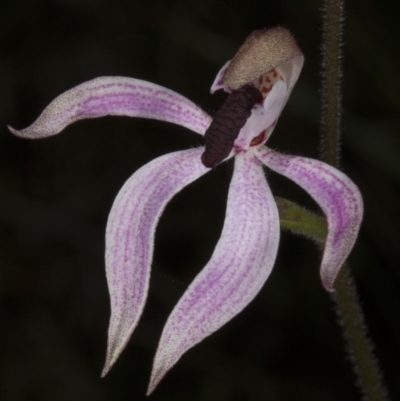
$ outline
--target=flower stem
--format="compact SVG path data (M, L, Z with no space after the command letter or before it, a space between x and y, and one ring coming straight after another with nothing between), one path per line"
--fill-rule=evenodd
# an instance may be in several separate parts
M344 265L337 278L335 288L336 290L332 297L336 304L336 308L347 344L347 350L357 378L357 383L363 395L364 401L387 401L389 398L386 389L383 384L382 376L378 366L377 360L373 353L373 345L367 335L367 330L364 318L349 269Z
M343 20L343 8L344 0L323 0L323 33L322 56L322 98L321 121L321 157L327 163L338 168L339 162L339 139L342 107L341 106L342 48ZM383 383L376 359L372 351L371 342L368 337L365 321L349 269L344 265L341 270L335 284L335 292L332 298L336 305L336 311L342 325L344 337L347 343L347 348L364 401L383 401L389 399Z
M326 239L327 231L327 223L324 217L311 212L288 200L280 197L274 197L278 208L281 229L290 231L293 233L307 237L315 241L317 245L323 245Z

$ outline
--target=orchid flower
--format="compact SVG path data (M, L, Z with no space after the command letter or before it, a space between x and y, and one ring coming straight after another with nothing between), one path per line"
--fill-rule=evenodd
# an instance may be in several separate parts
M225 220L221 236L208 263L190 285L173 310L163 330L154 361L149 390L150 394L163 377L186 351L220 328L246 307L260 291L269 276L276 259L280 233L278 210L263 171L263 165L295 182L312 196L327 218L328 230L320 270L322 283L327 291L333 291L335 278L354 245L362 219L363 205L359 190L347 176L331 166L310 158L283 154L264 146L269 137L301 71L304 58L291 34L283 27L253 32L232 59L223 66L212 85L211 92L222 89L229 93L227 100L213 119L188 99L166 88L141 80L122 77L101 77L79 85L56 98L30 127L19 131L9 128L17 136L35 139L57 134L68 125L78 120L109 115L120 115L161 120L181 125L205 137L206 146L164 155L145 165L131 176L117 195L108 218L106 234L106 271L111 303L111 317L109 326L107 355L103 375L107 373L127 344L143 311L148 291L156 225L165 207L175 194L225 160L235 157L235 166L229 190Z

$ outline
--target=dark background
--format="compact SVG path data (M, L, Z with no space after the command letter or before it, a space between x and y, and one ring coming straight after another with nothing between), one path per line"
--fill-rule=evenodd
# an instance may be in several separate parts
M109 302L104 271L104 230L112 201L125 180L141 166L160 155L202 144L201 137L183 128L166 123L113 117L79 122L67 128L61 135L39 141L28 141L13 137L6 129L6 123L20 129L32 123L51 99L77 84L101 75L130 76L148 80L182 93L212 114L221 104L224 94L209 95L209 88L217 72L252 30L279 25L287 26L294 34L307 59L302 75L268 145L280 150L312 157L318 157L321 20L321 1L202 0L148 1L123 0L3 0L0 6L0 397L1 401L31 400L144 400L152 361L164 322L182 293L210 256L222 227L232 165L228 162L182 191L167 208L158 227L149 299L143 317L125 352L105 379L99 379L105 355ZM314 400L359 400L331 300L320 284L318 269L321 254L309 240L283 233L276 267L261 293L239 316L189 352L176 365L150 399L159 400L261 400L265 401ZM400 323L399 216L400 194L400 102L399 3L388 0L349 2L346 13L344 73L343 169L359 186L364 196L366 212L361 234L350 260L376 349L392 398L400 400ZM274 193L317 210L312 200L291 182L267 172Z

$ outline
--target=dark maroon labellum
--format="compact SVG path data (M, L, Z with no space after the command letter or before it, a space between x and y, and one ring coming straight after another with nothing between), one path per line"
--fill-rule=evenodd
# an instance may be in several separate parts
M235 141L238 136L241 129L245 124L247 120L251 115L251 111L256 102L262 102L262 93L256 88L247 84L230 94L215 115L213 120L206 132L204 136L205 144L205 151L202 155L201 160L204 166L214 168L223 160L228 156L232 149Z

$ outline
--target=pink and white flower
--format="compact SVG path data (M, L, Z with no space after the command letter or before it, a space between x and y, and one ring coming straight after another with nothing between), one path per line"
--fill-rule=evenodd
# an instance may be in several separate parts
M309 193L321 208L327 218L328 230L320 271L323 286L329 291L333 291L335 278L354 245L363 216L363 205L359 190L348 177L336 169L319 161L303 157L283 154L264 146L269 137L301 71L304 58L290 33L282 27L253 32L232 60L224 65L212 85L211 92L221 89L233 94L245 85L250 85L261 91L262 99L251 107L251 115L240 129L225 160L235 156L235 167L229 190L224 227L211 259L190 285L170 315L163 331L154 361L149 393L154 389L166 373L186 351L217 330L246 307L258 293L268 278L276 259L280 233L278 210L263 171L263 165L291 179ZM106 233L106 270L111 302L111 316L108 337L107 355L103 375L107 373L127 344L138 322L144 308L148 291L156 226L164 209L173 196L196 179L211 170L201 162L205 147L164 155L145 165L130 177L116 197L109 216ZM17 136L33 139L55 135L77 120L113 115L147 118L166 121L181 125L201 135L205 134L213 121L211 117L186 98L166 88L137 79L121 77L100 77L77 86L56 98L30 127L19 131L9 128Z

